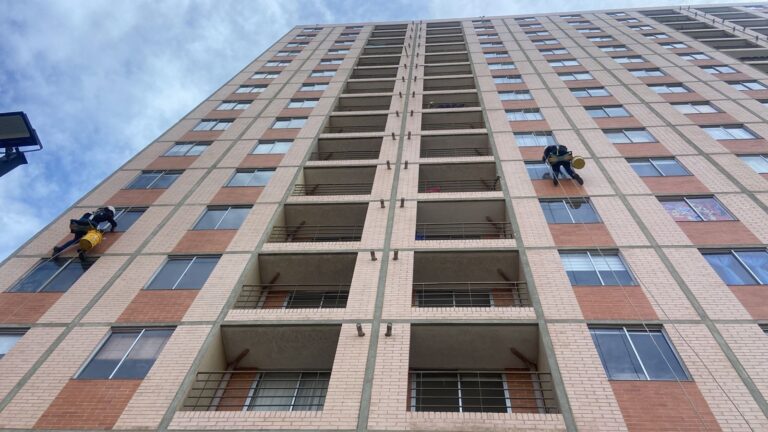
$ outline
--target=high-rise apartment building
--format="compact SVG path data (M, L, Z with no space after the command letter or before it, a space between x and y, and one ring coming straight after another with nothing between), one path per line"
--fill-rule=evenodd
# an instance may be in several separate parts
M587 431L768 430L768 249L768 6L754 4L296 27L18 251L0 266L0 429L229 430L574 430ZM116 207L118 228L81 261L72 248L51 260L51 248L69 237L69 220L106 204ZM556 186L542 156L544 147L560 142L586 161L583 186L564 175Z

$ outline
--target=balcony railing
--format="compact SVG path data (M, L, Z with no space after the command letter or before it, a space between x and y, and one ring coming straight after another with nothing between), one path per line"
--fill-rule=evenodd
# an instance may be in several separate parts
M273 372L238 370L231 371L214 371L198 372L194 383L182 406L184 410L203 411L319 411L323 408L330 378L330 371L277 371Z
M390 109L390 104L382 104L376 105L370 104L372 105L351 105L347 106L337 105L333 111L340 112L366 111L386 111Z
M320 225L310 225L301 224L297 225L279 226L274 227L270 235L269 242L324 242L347 241L360 241L363 229L363 225L344 226Z
M509 239L513 238L513 231L509 222L465 222L463 223L417 223L415 236L416 240L442 240L465 239Z
M450 109L455 108L476 107L480 106L479 102L464 102L446 103L448 102L442 103L437 103L427 102L422 105L422 109Z
M328 126L325 128L324 133L347 133L370 132L381 132L385 130L385 125L383 124L381 125L359 125L337 126Z
M449 148L434 148L426 149L422 148L420 154L421 158L440 157L464 157L483 156L487 156L491 154L490 148L486 147L461 147L453 148L447 147Z
M449 180L440 180L420 181L418 185L418 193L424 193L460 192L478 192L497 191L501 190L500 185L500 176L493 179Z
M469 412L492 413L533 413L546 414L559 412L554 390L554 385L550 373L534 371L502 370L498 371L411 371L410 411L433 412Z
M339 184L332 184L326 183L324 184L296 184L292 193L295 196L310 196L333 195L367 195L371 193L373 183Z
M318 309L331 308L346 308L350 285L340 284L264 284L262 285L244 285L240 294L234 305L235 309L283 309L306 308Z
M486 125L482 122L457 122L453 123L422 123L422 130L442 130L465 129L484 129Z
M380 151L327 151L323 152L313 152L311 156L311 160L351 160L374 159L378 158Z
M420 307L527 307L531 305L525 282L432 282L428 283L413 283L413 306Z

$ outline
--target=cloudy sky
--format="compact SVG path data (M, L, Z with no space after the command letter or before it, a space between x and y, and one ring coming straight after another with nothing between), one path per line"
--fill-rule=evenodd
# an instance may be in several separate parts
M44 151L30 154L29 163L0 178L0 255L2 260L200 102L292 27L299 24L442 18L650 6L689 3L683 0L580 0L392 0L388 1L340 0L167 1L137 0L119 2L102 0L74 1L0 0L0 98L0 111L26 111L44 144ZM704 0L693 3L713 3Z

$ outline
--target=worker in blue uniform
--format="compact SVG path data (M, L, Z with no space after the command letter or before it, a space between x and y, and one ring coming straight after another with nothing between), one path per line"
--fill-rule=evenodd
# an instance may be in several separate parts
M561 173L562 175L561 169L564 169L567 174L581 185L584 183L583 179L574 170L571 163L572 155L565 145L559 144L551 144L545 148L542 160L550 165L553 173L553 182L556 187L559 183L558 178Z
M97 229L101 223L108 222L111 228L109 232L113 232L118 225L114 218L116 212L114 206L108 206L97 209L94 213L86 212L78 219L70 219L70 230L74 237L60 246L54 246L53 251L53 256L56 256L74 244L78 243L83 236L91 229ZM84 258L82 251L78 250L78 253L81 259Z

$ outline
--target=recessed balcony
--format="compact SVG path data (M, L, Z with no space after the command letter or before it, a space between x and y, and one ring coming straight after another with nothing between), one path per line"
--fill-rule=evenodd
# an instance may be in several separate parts
M404 38L396 38L373 38L369 39L366 43L366 47L381 46L403 45L405 40Z
M348 81L343 92L345 94L357 94L392 93L395 85L395 80L385 80L375 79L377 80L357 81Z
M365 46L361 54L363 56L370 56L393 55L400 55L403 50L403 45L382 45L380 46Z
M336 139L322 138L318 139L315 149L311 154L310 160L318 161L378 159L382 142L382 137L373 137L371 138L342 138Z
M690 21L692 22L667 23L666 25L671 28L678 31L694 30L709 29L714 29L715 27L711 25L702 22L696 21Z
M471 65L467 63L455 64L433 65L428 65L424 67L425 77L452 76L450 75L472 75L472 70Z
M359 67L376 66L399 65L401 56L399 53L395 55L385 55L367 56L363 56L359 57L357 65Z
M479 107L480 103L478 93L474 92L454 93L431 93L423 95L423 101L422 108L426 110L445 109Z
M465 43L442 43L438 44L434 44L426 45L425 50L427 54L444 53L455 52L466 52L467 49Z
M354 68L352 73L349 79L369 79L392 78L396 78L398 70L398 67L367 67L365 68Z
M370 195L376 172L376 166L368 167L308 167L303 169L299 179L292 192L292 196L366 195Z
M389 111L392 96L388 95L386 96L343 96L338 99L338 103L334 109L335 112L366 111Z
M453 53L451 54L429 54L425 55L425 64L430 65L434 64L449 63L458 63L469 62L469 57L467 53Z
M422 135L420 146L420 157L424 158L447 157L470 157L487 156L492 154L489 144L488 136L484 134L478 135L450 134L452 135Z
M462 111L460 112L450 112L430 113L426 112L422 114L422 130L449 130L454 129L458 130L463 129L485 129L485 124L481 111Z
M368 41L370 42L371 40L380 39L404 38L406 34L406 30L376 30L372 31Z
M467 164L420 164L419 169L419 176L418 193L480 192L486 192L501 191L500 177L496 174L496 165L492 162Z
M384 132L388 116L385 113L380 115L331 115L322 133L349 133L372 132Z
M459 27L451 27L447 28L437 28L427 29L426 34L427 37L434 36L458 35L464 35L463 28Z
M466 41L463 35L449 35L447 36L428 36L426 39L426 45L428 46L433 44L456 43L462 43Z
M366 203L354 204L286 204L278 213L276 221L269 238L269 242L355 242L361 239L368 207Z
M475 81L473 76L466 76L462 77L440 78L428 77L423 80L423 90L426 92L449 91L464 90L472 90L476 89Z
M422 201L417 204L417 219L415 240L457 240L474 239L489 240L510 239L514 238L513 231L509 222L504 201L500 200L466 201Z
M654 20L661 23L675 23L686 22L699 21L694 18L686 15L680 14L673 14L675 15L660 16L654 17Z

